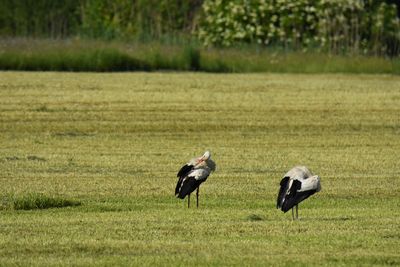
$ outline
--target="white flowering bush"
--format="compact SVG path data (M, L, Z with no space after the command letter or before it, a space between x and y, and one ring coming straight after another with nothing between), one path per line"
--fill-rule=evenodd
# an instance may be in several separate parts
M361 0L233 0L205 0L203 4L203 11L199 28L197 32L199 39L207 46L229 46L239 43L257 43L263 45L278 45L298 49L305 49L309 47L315 47L337 53L353 50L357 52L370 51L378 53L400 53L400 25L395 6L372 0L367 1Z
M299 0L295 1L283 0L272 1L268 0L263 0L249 1L243 0L229 1L219 0L215 1L207 0L203 4L203 19L198 33L201 40L207 45L216 45L229 46L238 42L254 42L267 45L273 43L281 43L294 45L307 44L316 33L317 28L316 7L309 5L310 0Z

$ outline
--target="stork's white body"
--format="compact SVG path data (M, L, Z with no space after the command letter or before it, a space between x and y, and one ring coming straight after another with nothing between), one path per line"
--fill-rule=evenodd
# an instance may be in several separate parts
M294 213L293 208L296 207L296 216L298 219L298 204L310 196L317 192L321 191L320 177L317 175L313 175L310 170L303 166L296 166L290 170L286 173L281 181L277 201L277 208L280 209L284 212L286 212L290 209L292 209L292 215L294 220Z
M190 195L193 191L197 189L196 195L197 199L197 205L198 207L198 202L199 188L202 183L207 180L208 176L216 169L216 165L211 159L210 151L206 151L202 157L196 158L191 159L188 163L181 168L177 175L178 179L175 191L175 195L179 198L183 199L188 195L188 208L190 205Z

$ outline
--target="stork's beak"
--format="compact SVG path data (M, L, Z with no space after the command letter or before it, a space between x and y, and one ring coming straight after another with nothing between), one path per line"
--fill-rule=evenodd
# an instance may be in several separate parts
M206 153L202 156L198 158L198 163L200 163L206 161L210 156L210 154L207 150Z
M205 159L202 155L202 157L199 157L197 160L197 164L199 164L205 161Z

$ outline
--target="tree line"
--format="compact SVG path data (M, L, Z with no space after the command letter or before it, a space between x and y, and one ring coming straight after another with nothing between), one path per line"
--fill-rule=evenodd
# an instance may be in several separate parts
M0 0L0 36L14 37L57 38L64 38L74 36L81 36L93 38L159 38L164 35L190 34L192 30L203 1L199 0L55 0Z
M349 52L399 55L400 51L400 2L395 0L223 0L53 0L0 0L0 37L64 38L77 37L135 40L150 40L175 37L199 40L206 46L232 46L244 43L253 43L263 46L273 46L288 49L320 49L335 53L345 53Z

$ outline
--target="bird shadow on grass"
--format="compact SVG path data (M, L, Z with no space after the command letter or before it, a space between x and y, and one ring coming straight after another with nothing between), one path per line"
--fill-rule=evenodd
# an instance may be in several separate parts
M352 216L340 216L338 217L327 217L317 218L317 220L324 221L344 221L353 220L356 218Z
M267 219L264 216L256 214L251 214L247 216L245 220L248 221L256 222L257 221L263 221Z
M341 222L353 220L356 218L352 216L340 216L338 217L301 217L297 220L300 221L329 221L334 222L332 221Z

